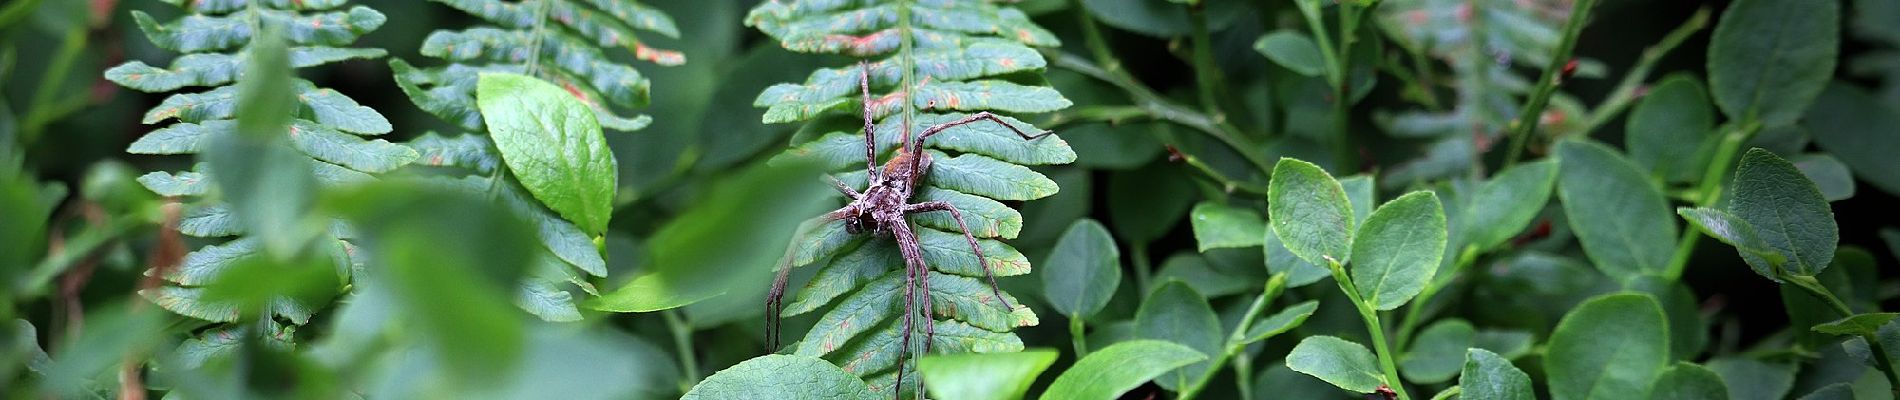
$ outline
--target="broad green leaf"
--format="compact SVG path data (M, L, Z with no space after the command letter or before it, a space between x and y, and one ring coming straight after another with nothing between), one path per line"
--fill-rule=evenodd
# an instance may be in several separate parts
M1317 77L1324 73L1327 68L1319 48L1305 33L1291 30L1276 30L1260 37L1254 44L1254 49L1275 63L1295 72L1310 77Z
M1550 194L1556 183L1558 164L1553 161L1538 161L1518 165L1503 171L1479 187L1471 197L1464 211L1458 215L1456 227L1462 231L1462 241L1483 251L1497 247L1519 234L1533 222L1550 199Z
M1706 91L1696 78L1684 74L1677 74L1665 78L1645 95L1632 110L1625 129L1625 141L1631 160L1655 176L1670 182L1693 182L1701 178L1713 147L1714 111L1706 95Z
M948 354L927 356L920 360L917 369L923 376L925 384L931 393L941 398L981 400L1012 400L1022 398L1035 378L1057 359L1058 352L1051 350L1037 350L1027 352L980 354Z
M1334 398L1340 395L1339 390L1326 382L1310 376L1292 370L1282 363L1271 363L1266 366L1266 371L1260 373L1253 383L1253 390L1258 396L1263 397L1267 394L1273 394L1288 399L1321 399Z
M1756 273L1778 283L1781 279L1775 271L1777 266L1785 262L1786 258L1769 246L1749 223L1727 212L1709 208L1678 208L1677 212L1692 225L1708 235L1734 247L1744 255L1744 259Z
M1459 319L1446 319L1434 323L1421 331L1398 361L1402 377L1411 382L1423 384L1431 384L1449 381L1454 378L1465 365L1467 349L1473 348L1476 334L1475 328L1469 323Z
M1815 144L1847 165L1860 180L1890 194L1900 194L1900 172L1900 159L1891 155L1900 153L1900 136L1888 134L1900 129L1900 113L1891 105L1859 88L1843 83L1835 83L1828 86L1807 110L1803 125L1809 128Z
M1711 36L1707 59L1710 83L1715 102L1730 119L1741 121L1758 121L1767 126L1787 125L1795 121L1823 89L1832 76L1838 54L1840 10L1838 2L1826 1L1818 3L1800 0L1739 0L1724 11Z
M1174 167L1163 164L1151 164L1132 171L1113 171L1107 181L1109 225L1113 228L1118 240L1125 243L1142 244L1153 242L1162 238L1184 220L1195 200L1193 181L1180 179L1179 171Z
M1165 373L1195 362L1207 359L1206 355L1186 346L1159 340L1131 340L1114 344L1088 354L1056 378L1043 393L1041 399L1106 399L1115 398Z
M1409 193L1379 207L1365 222L1352 243L1351 278L1365 304L1378 310L1391 310L1403 305L1419 293L1431 280L1445 251L1448 233L1442 207L1435 193L1420 191Z
M726 399L749 398L796 399L871 399L876 398L864 381L821 359L803 356L773 354L750 359L714 374L697 384L684 395L682 399Z
M1634 164L1604 145L1586 141L1568 140L1558 144L1557 151L1560 163L1558 192L1571 227L1589 258L1598 269L1615 278L1662 272L1673 255L1677 232L1676 224L1659 222L1669 220L1667 204L1661 193Z
M611 215L618 170L612 152L607 147L598 122L588 107L560 87L529 76L506 74L483 74L480 79L477 98L491 136L514 177L536 198L551 209L592 235L602 234Z
M1693 360L1701 353L1709 338L1709 326L1702 313L1702 304L1690 287L1680 282L1670 282L1654 276L1638 276L1623 282L1624 290L1630 292L1646 293L1656 299L1663 309L1668 323L1667 331L1670 336L1671 360Z
M1462 390L1462 396L1474 399L1516 400L1536 400L1529 376L1517 368L1507 359L1485 349L1474 348L1467 350L1467 357L1457 383Z
M553 283L540 279L527 279L521 283L514 299L516 305L544 320L554 322L567 322L578 321L582 319L571 293L561 289Z
M1839 237L1838 229L1829 204L1816 187L1793 164L1765 150L1751 149L1740 160L1736 173L1732 213L1753 227L1765 243L1788 260L1783 269L1792 274L1807 276L1818 274L1827 267L1833 258Z
M1203 202L1196 205L1188 214L1197 242L1197 249L1204 252L1211 249L1222 248L1248 247L1261 245L1266 226L1258 212L1248 208L1209 202Z
M1488 350L1507 359L1514 359L1531 351L1535 339L1530 332L1511 330L1497 330L1487 329L1478 331L1474 338L1473 347Z
M1853 178L1846 165L1831 155L1823 154L1800 154L1789 159L1810 181L1814 182L1826 200L1831 202L1843 200L1853 197L1855 190L1855 184Z
M1389 385L1379 368L1377 358L1363 345L1330 336L1311 336L1302 340L1286 357L1286 365L1291 369L1318 378L1350 392L1361 393L1371 393L1381 386Z
M1330 261L1344 264L1352 247L1353 211L1342 186L1317 165L1284 157L1276 164L1269 187L1269 211L1271 227L1291 252L1307 262L1317 265L1325 265Z
M1347 177L1338 180L1345 193L1353 211L1354 219L1354 230L1358 229L1372 213L1374 206L1378 204L1376 197L1376 185L1373 176L1362 174Z
M1652 400L1725 400L1730 399L1729 391L1721 376L1705 367L1691 363L1679 362L1658 376L1654 385L1655 389L1647 397Z
M1249 279L1237 279L1234 275L1222 270L1216 270L1205 257L1195 252L1185 251L1172 255L1162 262L1160 270L1153 275L1154 282L1178 280L1210 298L1240 293L1256 289L1257 285Z
M1279 312L1260 320L1255 321L1248 331L1242 344L1261 341L1292 330L1301 326L1318 309L1318 302L1314 299L1289 306Z
M1043 271L1039 274L1042 281L1044 294L1052 307L1069 318L1088 318L1106 306L1121 282L1120 253L1114 240L1103 226L1092 220L1083 219L1074 223L1057 242L1049 258L1043 262Z
M1612 294L1593 298L1580 304L1563 318L1551 335L1543 364L1549 378L1550 392L1554 400L1585 399L1621 399L1638 398L1649 392L1653 381L1663 370L1670 357L1665 316L1659 304L1651 296L1640 294Z
M1789 394L1794 384L1798 366L1791 363L1771 362L1749 358L1717 358L1705 362L1706 367L1721 376L1729 388L1730 398L1737 400L1762 400L1783 399Z
M1118 0L1085 0L1081 4L1088 12L1090 16L1109 26L1153 37L1164 38L1181 36L1190 33L1189 16L1185 7L1160 1Z
M1224 340L1221 323L1206 299L1184 283L1177 281L1168 281L1155 288L1141 304L1135 315L1136 337L1144 339L1157 339L1185 345L1203 354L1217 354L1223 350ZM1171 390L1179 390L1200 377L1210 367L1204 362L1196 362L1157 378L1156 383Z
M1825 386L1799 398L1796 400L1853 400L1857 398L1854 385L1846 382L1842 382Z
M1854 336L1872 335L1878 332L1880 327L1900 316L1900 313L1864 313L1846 317L1829 323L1813 326L1812 331L1833 335Z
M773 271L766 266L774 266L781 253L777 246L792 240L801 220L822 213L830 190L811 182L817 171L808 165L768 166L761 163L713 186L696 204L656 231L647 243L651 251L644 273L622 287L591 302L589 308L617 312L649 312L684 306L725 294L747 297L747 302L756 301L755 293L766 293ZM761 198L775 199L765 207L757 200ZM748 226L740 231L729 229L737 226ZM792 268L790 264L773 268Z

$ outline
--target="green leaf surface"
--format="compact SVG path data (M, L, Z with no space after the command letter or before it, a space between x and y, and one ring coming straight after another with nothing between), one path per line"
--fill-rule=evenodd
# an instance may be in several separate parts
M1681 362L1669 368L1656 378L1655 389L1647 397L1652 400L1723 400L1730 399L1729 391L1721 376L1705 367L1691 363Z
M1651 296L1640 294L1612 294L1593 298L1580 304L1563 318L1551 335L1544 360L1544 370L1548 373L1550 393L1555 400L1577 399L1582 400L1639 398L1649 392L1655 377L1663 371L1670 354L1665 316L1660 306Z
M504 74L481 75L477 98L491 136L514 177L537 199L590 234L598 235L604 232L612 211L612 203L617 180L617 164L594 117L588 107L559 87L529 76Z
M1302 340L1286 357L1286 365L1291 369L1318 378L1350 392L1361 393L1371 393L1379 387L1389 384L1379 368L1377 358L1365 346L1332 336L1311 336Z
M1655 176L1670 182L1693 182L1701 177L1713 148L1714 111L1708 99L1703 85L1695 78L1687 75L1672 75L1665 78L1645 95L1632 110L1625 129L1625 142L1632 161Z
M1544 208L1556 183L1558 164L1553 161L1538 161L1522 164L1506 169L1480 186L1470 199L1464 211L1457 216L1458 221L1455 225L1461 232L1461 241L1482 250L1491 249L1501 245L1525 230L1537 217Z
M1277 274L1288 274L1288 286L1295 287L1308 285L1330 277L1330 271L1325 268L1306 261L1290 251L1275 232L1270 228L1264 232L1263 244L1264 256L1269 272Z
M1825 199L1830 202L1843 200L1853 197L1855 190L1854 179L1846 165L1831 155L1823 154L1802 154L1789 158L1791 162L1811 181L1815 183Z
M1828 86L1808 109L1803 123L1809 130L1816 145L1848 166L1857 178L1889 194L1900 194L1900 172L1900 159L1891 155L1900 153L1900 136L1888 134L1900 129L1900 112L1896 112L1894 106L1884 102L1862 89L1843 83L1836 83Z
M1786 258L1769 246L1749 223L1727 212L1709 208L1679 208L1676 212L1695 227L1726 244L1736 247L1738 251L1744 255L1745 262L1758 274L1766 278L1779 282L1781 278L1776 272L1776 266L1785 262Z
M1895 319L1900 317L1900 313L1863 313L1847 317L1831 322L1812 327L1813 331L1832 335L1855 336L1875 335L1881 326Z
M1301 326L1317 311L1319 301L1309 300L1289 306L1277 313L1255 322L1249 329L1242 343L1251 343L1261 341L1292 330Z
M1320 50L1314 42L1305 33L1291 30L1276 30L1260 37L1253 45L1254 49L1275 63L1304 76L1317 77L1325 72L1326 66Z
M1765 150L1751 149L1741 157L1736 173L1731 210L1736 217L1749 223L1768 246L1788 260L1783 270L1796 275L1811 276L1819 273L1831 263L1839 238L1839 231L1829 204L1817 188L1791 163Z
M1808 107L1827 84L1834 70L1839 46L1840 7L1838 2L1811 2L1800 0L1740 0L1724 11L1711 36L1707 59L1710 84L1715 102L1731 120L1762 122L1766 126L1786 125L1794 122Z
M1420 191L1406 194L1379 207L1365 222L1352 243L1351 277L1361 299L1376 310L1391 310L1403 305L1419 293L1431 280L1445 251L1447 236L1446 222L1441 203L1434 192Z
M1138 339L1116 343L1089 353L1056 378L1043 393L1041 399L1106 399L1115 398L1165 373L1195 362L1207 359L1206 355L1186 346L1165 341Z
M774 354L754 358L715 373L697 384L684 395L682 399L725 399L748 398L798 399L871 399L876 398L864 381L821 359L803 356Z
M1053 308L1069 318L1088 318L1106 306L1121 282L1120 253L1114 240L1102 225L1092 220L1085 219L1074 222L1057 242L1049 258L1044 261L1041 276L1044 294Z
M1311 264L1324 265L1330 261L1344 263L1352 247L1353 211L1342 186L1317 165L1284 157L1276 164L1269 187L1269 211L1271 227L1289 251Z
M1217 354L1222 351L1224 340L1219 319L1205 298L1184 283L1177 281L1168 281L1155 288L1140 305L1135 316L1136 338L1162 340L1185 345L1203 354ZM1171 390L1179 390L1200 377L1210 367L1205 361L1190 364L1156 379L1156 383Z
M1038 350L1015 353L965 354L930 355L920 360L917 369L925 379L925 384L931 393L941 398L981 400L1008 400L1021 399L1038 376L1056 360L1059 354L1052 350Z
M1668 206L1661 193L1634 164L1609 147L1591 142L1570 140L1559 143L1557 150L1560 163L1558 192L1571 227L1592 262L1600 270L1613 277L1624 278L1644 274L1661 273L1673 255L1677 232L1675 224L1658 222L1670 220Z
M1197 241L1197 249L1204 252L1215 248L1230 248L1258 246L1262 244L1267 225L1258 212L1248 208L1210 202L1203 202L1196 205L1189 213L1190 222Z
M1467 357L1457 383L1462 390L1462 396L1474 399L1516 400L1536 400L1529 376L1517 368L1507 359L1485 349L1474 348L1467 350Z
M1788 395L1793 387L1799 366L1785 362L1774 362L1742 357L1725 357L1709 360L1704 365L1719 375L1729 388L1730 399L1739 400L1764 400L1783 399Z
M1467 349L1473 348L1477 330L1468 322L1458 319L1446 319L1434 323L1421 331L1398 361L1402 377L1411 382L1423 384L1432 384L1449 381L1457 376L1467 363Z
M1855 386L1849 383L1843 382L1825 386L1799 398L1796 400L1852 400L1856 399Z

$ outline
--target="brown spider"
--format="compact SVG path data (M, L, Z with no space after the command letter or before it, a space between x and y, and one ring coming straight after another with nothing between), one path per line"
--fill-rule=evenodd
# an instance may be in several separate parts
M831 185L852 200L847 205L806 222L812 224L843 220L850 234L869 232L879 236L889 234L897 243L906 267L906 284L904 288L903 351L899 357L897 382L902 382L902 364L909 352L911 334L915 332L913 317L921 303L925 330L924 351L929 353L934 336L934 312L930 306L928 271L918 239L905 216L911 214L947 210L957 222L990 282L993 294L1008 309L1013 309L997 287L984 254L964 221L959 209L945 201L909 203L915 187L932 164L930 155L922 151L923 141L949 128L987 120L1002 125L1026 140L1035 140L1053 134L1047 131L1034 135L1025 133L988 112L981 112L956 120L928 127L912 141L908 125L903 133L902 147L881 169L877 164L874 124L868 81L868 64L861 61L859 65L863 113L868 184L864 191L853 190L837 178L827 175ZM783 306L782 299L790 270L791 251L777 266L777 275L767 299L767 351L778 350L778 318ZM914 292L921 290L920 303Z

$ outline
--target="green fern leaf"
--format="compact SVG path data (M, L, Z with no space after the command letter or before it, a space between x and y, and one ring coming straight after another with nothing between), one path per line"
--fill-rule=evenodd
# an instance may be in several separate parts
M862 73L868 76L879 158L894 154L906 134L982 111L1016 115L1056 111L1072 103L1051 87L1031 84L1048 63L1035 48L1060 45L1052 33L1031 23L1020 10L990 2L848 0L844 1L769 1L751 10L745 20L790 51L868 58ZM900 354L903 263L891 239L847 234L841 221L805 227L793 244L791 264L798 267L829 259L783 312L786 317L826 310L794 350L798 354L826 357L888 395L894 387ZM910 201L946 201L960 208L996 276L1029 274L1028 258L998 239L1015 238L1023 228L1023 216L1002 201L1027 201L1054 195L1059 188L1053 180L1026 166L1072 163L1077 154L1058 136L1027 141L1004 126L986 122L951 128L923 143L935 161ZM1004 309L955 220L947 213L927 213L911 216L928 266L936 324L935 352L1020 351L1023 345L1012 329L1040 322L1027 308ZM802 122L832 116L856 119L866 105L859 95L860 69L856 65L814 70L803 83L781 83L765 89L754 101L768 123ZM817 162L852 187L865 186L864 131L822 131L773 158ZM1004 123L1024 132L1041 131L1015 117L1003 116Z
M134 60L107 70L104 77L126 88L153 93L192 88L209 88L173 94L145 115L144 123L157 124L175 121L136 140L126 151L141 154L197 154L217 137L237 134L238 87L234 85L247 71L252 60L253 41L262 30L278 30L290 45L287 62L291 68L305 68L351 60L380 58L386 53L382 49L343 48L387 21L385 15L361 5L343 10L344 0L165 0L188 11L188 15L165 23L141 11L131 13L143 34L158 47L184 53L164 69ZM187 172L151 172L137 180L148 189L186 204L176 228L185 235L221 240L188 253L179 267L163 272L164 286L140 291L143 297L174 313L215 323L239 320L237 305L206 300L204 287L239 263L262 252L260 242L246 233L230 206L216 197L204 163ZM371 174L392 171L416 160L420 155L411 149L379 139L364 139L393 130L384 116L335 91L298 79L291 86L301 106L293 112L288 144L304 155L320 185L347 186L374 180ZM328 300L277 298L269 305L272 314L299 326ZM347 249L354 247L347 226L332 227L335 262L346 267L357 264ZM199 347L199 353L216 351L221 333L246 327L214 327L186 344ZM295 326L284 326L279 331L294 331Z

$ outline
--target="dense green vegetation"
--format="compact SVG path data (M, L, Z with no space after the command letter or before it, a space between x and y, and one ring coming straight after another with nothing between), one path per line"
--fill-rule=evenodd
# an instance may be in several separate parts
M764 0L14 0L0 5L0 395L9 398L332 398L1551 399L1894 399L1900 384L1900 276L1900 220L1892 217L1900 175L1900 4L1890 0L1748 0L1689 2L1610 0Z

